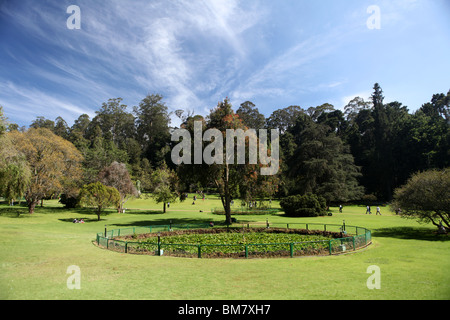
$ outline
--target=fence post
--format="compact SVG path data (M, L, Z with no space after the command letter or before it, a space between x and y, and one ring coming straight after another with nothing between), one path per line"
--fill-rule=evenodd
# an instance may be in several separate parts
M245 258L248 258L248 245L245 245Z
M353 242L353 246L354 252L356 250L355 243L355 236L352 237Z
M129 252L128 251L128 243L126 240L125 245L125 253Z
M329 240L329 254L332 255L332 246L331 241L333 240Z
M293 249L293 243L290 243L290 257L293 258L293 252L294 254Z
M160 256L161 254L161 246L160 237L160 233L158 233L158 239L157 246L158 254L156 255Z
M201 258L201 245L198 245L198 258Z

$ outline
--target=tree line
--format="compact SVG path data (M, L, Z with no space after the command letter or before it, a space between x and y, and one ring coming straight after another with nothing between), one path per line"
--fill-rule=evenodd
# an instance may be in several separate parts
M279 129L280 169L276 176L265 177L258 174L255 165L220 166L216 165L175 165L171 160L171 151L177 143L170 138L174 129L171 125L172 114L160 94L149 94L138 105L130 109L121 98L110 99L99 108L92 119L86 114L80 115L70 127L61 116L53 120L38 116L28 128L9 123L0 110L0 196L14 198L24 195L31 210L41 199L59 194L75 195L84 186L104 180L106 172L125 168L135 189L125 194L155 192L159 201L166 203L188 191L209 190L220 194L226 212L232 199L255 200L310 193L320 195L329 204L356 201L391 201L396 188L402 186L413 173L427 169L448 167L450 160L450 92L435 94L414 113L397 101L385 103L382 88L376 83L369 101L355 96L342 111L327 103L319 106L306 108L294 105L276 110L266 118L253 102L245 101L234 111L228 99L223 100L204 117L185 110L178 110L173 113L181 119L181 127L192 131L194 121L202 121L204 129L216 128L223 132L228 128Z

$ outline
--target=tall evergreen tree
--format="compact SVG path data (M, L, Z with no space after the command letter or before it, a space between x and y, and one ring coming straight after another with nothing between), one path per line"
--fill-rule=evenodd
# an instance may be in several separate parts
M299 106L292 105L286 108L275 110L266 120L266 127L270 129L279 129L281 133L283 133L290 128L295 125L295 122L298 117L306 111Z
M237 108L236 113L247 127L253 129L263 129L265 126L265 119L264 115L259 112L258 108L256 108L255 104L249 101L245 101L247 102L242 103L238 109Z
M70 129L67 124L67 123L62 117L58 116L55 120L55 125L53 129L53 132L57 135L67 140L69 137L69 133Z
M360 175L360 169L354 164L354 160L349 149L338 136L325 125L316 123L306 115L297 119L296 126L290 130L294 138L296 147L291 158L288 159L289 175L294 182L295 188L292 192L302 194L313 193L323 196L329 205L330 202L345 202L359 199L363 194L363 189L358 183L357 179Z
M125 143L127 138L134 138L136 134L135 132L134 117L132 114L127 112L127 105L122 104L123 98L116 98L114 99L109 99L107 103L103 103L100 110L96 111L96 115L92 120L90 124L91 131L97 126L101 129L102 135L107 141L111 141L118 147Z
M158 94L153 94L145 97L140 103L138 107L134 107L134 112L136 119L137 140L140 144L143 150L143 154L150 162L152 166L156 166L165 159L167 155L170 155L170 116L167 105L162 101L163 97Z

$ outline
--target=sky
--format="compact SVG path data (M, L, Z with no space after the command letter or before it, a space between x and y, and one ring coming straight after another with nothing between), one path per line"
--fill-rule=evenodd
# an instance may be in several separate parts
M357 95L369 101L374 83L379 83L384 92L385 102L399 101L413 112L429 101L434 93L447 93L450 89L450 1L446 0L219 0L110 0L106 1L84 0L0 0L0 103L9 121L27 127L40 115L54 121L59 115L70 125L84 112L92 118L103 103L120 96L130 112L147 94L161 94L170 112L180 109L204 115L227 97L236 111L244 101L251 101L267 118L275 110L293 105L307 108L329 103L342 110L347 103ZM79 7L79 15L67 8L72 5ZM172 124L176 127L178 119L173 115Z

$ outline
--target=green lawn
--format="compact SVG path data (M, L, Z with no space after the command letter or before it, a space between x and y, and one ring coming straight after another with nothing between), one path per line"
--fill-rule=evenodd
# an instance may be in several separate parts
M37 208L35 214L29 216L24 207L0 205L0 299L234 299L450 299L450 238L435 235L431 226L420 225L414 221L403 219L382 208L382 216L366 215L364 207L345 207L343 213L338 213L337 208L332 208L333 216L314 218L288 218L281 215L247 216L236 216L240 222L251 221L290 223L301 222L339 224L345 219L346 224L366 227L373 230L373 245L360 251L337 256L266 259L206 259L146 256L121 254L98 248L93 243L96 233L103 231L106 224L109 229L157 224L199 222L222 221L225 217L211 214L211 208L220 206L220 201L213 196L204 201L200 199L192 206L192 196L183 203L172 203L166 214L162 214L162 205L147 199L130 200L126 205L128 209L124 215L111 211L96 222L96 215L86 210L65 210L55 201L46 201L43 208ZM81 290L69 290L66 283L69 276L66 269L72 265L79 266L81 273ZM366 269L372 265L379 266L381 274L381 289L368 289L366 283L369 276ZM85 224L71 224L72 218L88 218ZM24 212L18 216L17 211Z

